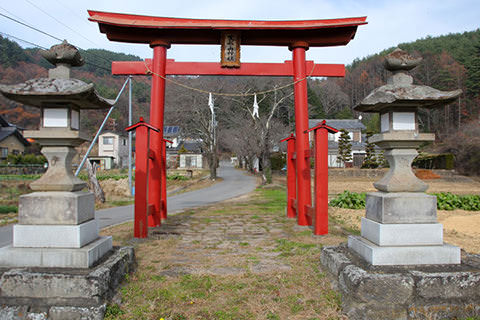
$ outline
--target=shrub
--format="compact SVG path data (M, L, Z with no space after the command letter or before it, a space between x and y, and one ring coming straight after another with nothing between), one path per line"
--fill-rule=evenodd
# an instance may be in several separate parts
M17 213L18 211L18 207L14 206L4 205L0 205L0 214L13 213Z
M286 164L286 155L281 153L275 153L271 155L271 166L272 170L281 170Z
M452 210L459 209L471 211L480 211L480 195L457 195L450 193L435 193L431 195L437 196L437 209L442 210ZM360 193L350 192L345 190L345 191L334 199L330 201L329 205L335 207L354 209L361 209L365 208L365 203L366 193Z
M421 153L414 160L412 165L415 167L425 169L446 169L450 170L454 169L455 158L453 154L449 153L441 154L427 154Z
M335 207L345 208L352 209L361 209L365 208L365 205L366 193L359 193L351 192L346 190L328 203L330 204L328 205Z

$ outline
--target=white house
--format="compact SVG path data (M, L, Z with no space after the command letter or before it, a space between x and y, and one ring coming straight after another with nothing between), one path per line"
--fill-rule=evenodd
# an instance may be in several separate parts
M359 119L325 119L327 125L338 130L345 129L349 134L352 145L352 157L353 161L352 165L357 167L361 166L365 157L365 151L366 143L365 139L360 132L366 128ZM337 162L338 154L338 143L341 132L334 134L328 134L328 147L329 151L328 160L329 167L345 167L344 162ZM309 127L312 128L321 123L324 119L309 119ZM312 144L313 142L313 132L310 132L309 138Z
M128 166L128 138L126 135L122 135L109 131L103 133L99 136L98 149L98 157L113 157L114 162L115 166L120 167L124 167Z

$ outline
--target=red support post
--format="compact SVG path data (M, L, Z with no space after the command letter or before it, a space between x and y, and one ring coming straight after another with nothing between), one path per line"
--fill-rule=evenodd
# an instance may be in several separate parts
M306 131L307 135L309 131L314 131L315 163L315 170L314 168L315 176L314 180L315 196L315 204L313 218L314 235L323 235L328 234L328 133L335 133L339 130L326 125L325 119L321 124Z
M304 133L308 128L308 101L307 92L306 65L305 60L308 44L303 42L297 42L292 45L293 57L294 86L295 104L295 114L296 150L297 159L296 163L297 177L297 221L298 225L305 226L311 225L311 220L307 215L307 207L311 205L311 181L309 147L309 142L308 135Z
M157 132L160 130L144 122L143 118L140 118L140 122L131 126L126 128L126 131L136 130L136 149L135 172L135 198L134 221L134 238L146 238L148 234L148 218L152 207L148 202L148 195L149 165L151 152L150 151L150 130Z
M162 139L162 146L161 155L162 153L161 164L162 171L161 182L162 188L161 199L160 216L162 221L167 219L167 195L166 190L167 180L167 176L166 169L167 171L166 152L166 143L168 142L172 143L171 141L164 139Z
M287 141L287 162L286 160L287 166L287 218L295 218L297 215L296 209L294 203L296 200L296 171L295 142L296 140L294 135L292 133L289 137L280 141L281 142Z
M156 41L149 44L153 49L153 55L152 70L154 74L152 78L150 116L150 123L154 126L161 129L158 133L153 133L151 137L151 148L154 154L154 158L150 162L150 171L148 191L150 202L153 206L153 211L148 220L148 226L154 227L161 225L162 195L166 194L166 184L161 182L166 180L166 172L162 166L163 158L162 147L163 141L164 112L165 90L166 63L167 51L169 45L161 41Z

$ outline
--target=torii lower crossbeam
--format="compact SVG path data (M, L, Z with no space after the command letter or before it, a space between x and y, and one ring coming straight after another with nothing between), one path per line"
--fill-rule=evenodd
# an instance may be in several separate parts
M293 76L293 62L290 60L283 63L242 63L240 68L222 68L220 63L214 62L178 62L173 59L167 59L166 70L166 75L202 75L235 76ZM116 61L112 62L112 75L147 75L148 70L153 70L152 63L152 59L147 59L144 61ZM345 77L345 68L343 64L316 64L312 61L305 61L306 72L308 76L319 77Z

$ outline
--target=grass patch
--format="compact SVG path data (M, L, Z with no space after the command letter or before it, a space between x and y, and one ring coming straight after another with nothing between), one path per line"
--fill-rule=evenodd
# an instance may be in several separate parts
M17 206L5 205L0 205L0 214L16 213L18 212L18 208Z

